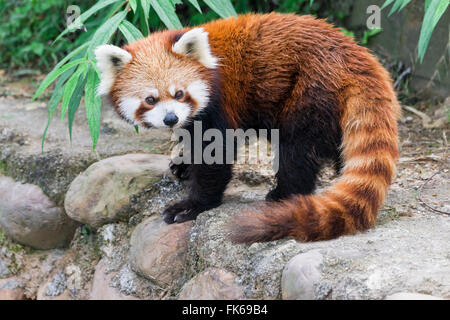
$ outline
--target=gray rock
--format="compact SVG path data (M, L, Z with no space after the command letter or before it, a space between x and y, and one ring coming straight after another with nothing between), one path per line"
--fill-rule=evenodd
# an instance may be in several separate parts
M280 241L254 244L250 246L233 244L228 240L226 232L226 225L231 217L238 212L253 207L256 203L250 203L245 199L240 200L228 199L225 203L215 209L201 213L197 218L195 225L191 232L188 264L192 275L208 268L217 268L226 270L236 275L240 284L244 287L245 298L260 299L277 299L281 296L280 292L281 274L284 267L289 259L300 252L300 245L294 241Z
M244 298L243 289L236 281L236 276L233 274L224 270L215 268L210 268L200 273L186 283L183 287L178 297L179 300L236 300Z
M5 262L0 258L0 278L2 278L10 275L11 273Z
M316 266L312 276L308 273L309 284L306 291L303 283L297 283L298 288L289 288L288 292L307 292L307 297L314 299L381 299L398 292L416 292L425 293L446 299L450 298L450 235L450 220L445 216L430 214L411 217L398 217L394 219L385 219L373 229L350 236L344 236L334 240L308 243L302 243L287 239L273 242L247 246L231 244L226 237L225 226L231 216L239 211L255 207L256 203L245 203L233 199L227 201L218 208L200 214L191 232L188 264L190 273L195 274L209 268L219 268L234 273L244 288L245 297L256 299L278 299L284 296L281 293L282 282L281 277L283 270L292 258L305 252L307 258L313 250L315 258L308 265ZM317 268L320 263L319 254L323 257L322 267ZM286 268L285 273L293 266L295 259ZM283 287L287 290L289 286L285 283ZM303 254L303 262L308 261ZM294 276L302 273L293 272Z
M323 257L318 250L314 250L300 254L291 259L284 269L282 276L282 298L285 300L311 300L315 298L315 285L320 282L321 273L321 269L323 266Z
M192 225L192 221L179 224L174 224L168 225L159 217L152 217L139 224L134 231L131 237L130 244L130 262L134 271L152 281L163 288L169 287L175 289L181 286L185 270L187 252L188 248L189 234Z
M71 292L68 288L68 283L67 278L63 270L61 270L42 282L39 287L37 291L36 300L72 300L73 298Z
M3 300L22 300L26 297L25 296L23 288L23 285L18 279L14 278L8 278L6 279L0 280L0 301Z
M5 233L17 242L38 249L47 249L64 246L68 244L72 238L78 224L68 218L62 209L57 207L42 191L39 187L31 184L23 184L16 182L8 177L0 176L0 226Z
M140 192L145 188L160 180L168 167L169 160L169 156L150 154L128 154L128 155L112 157L95 163L77 177L71 184L65 199L65 208L67 213L72 219L97 228L104 224L120 220L122 218L128 217L129 212L125 209L130 203L130 197Z
M403 292L399 292L386 297L385 300L443 300L442 298L424 294L414 293Z
M63 272L58 272L48 284L46 288L45 293L46 296L50 296L52 297L61 295L65 290L66 290L67 286L66 278Z
M136 298L130 295L126 295L122 293L117 289L111 286L110 283L115 274L114 272L107 273L105 261L102 258L95 268L95 272L90 295L90 300L136 300Z
M10 278L2 280L1 279L0 285L0 289L15 289L23 287L23 284L15 278Z
M161 299L161 297L167 296L167 290L155 284L150 280L139 275L130 268L129 257L130 237L133 226L122 222L105 225L98 229L98 247L102 255L102 261L104 272L109 278L108 286L115 290L114 292L118 292L126 296L133 296L145 300L150 300Z

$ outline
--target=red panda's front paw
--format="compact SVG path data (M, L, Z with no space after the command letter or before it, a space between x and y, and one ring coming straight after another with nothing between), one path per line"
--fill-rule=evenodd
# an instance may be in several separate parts
M187 164L175 164L171 161L169 164L169 168L173 175L179 179L180 180L185 180L189 179L190 175L190 171L191 166Z
M166 208L162 214L163 219L166 223L170 224L175 223L179 223L191 220L195 220L199 213L200 213L206 209L195 204L188 199L176 203Z

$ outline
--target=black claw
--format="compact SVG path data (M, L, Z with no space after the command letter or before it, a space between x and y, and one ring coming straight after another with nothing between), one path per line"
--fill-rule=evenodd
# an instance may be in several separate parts
M186 164L175 164L171 161L169 164L169 168L174 176L175 176L180 180L186 180L189 178L190 174L190 166Z
M208 207L201 206L195 203L188 199L174 204L165 209L162 215L164 221L169 224L176 223L180 223L191 220L195 220L198 214L208 209Z
M180 213L175 216L174 220L176 223L180 223L184 221L185 221L183 217L183 216L187 215L184 212L182 213Z
M187 170L185 171L184 172L180 174L180 177L183 179L188 179L189 175L189 173Z
M166 214L161 215L163 216L164 223L165 221L168 224L172 224L176 221L174 221L174 216L172 215Z

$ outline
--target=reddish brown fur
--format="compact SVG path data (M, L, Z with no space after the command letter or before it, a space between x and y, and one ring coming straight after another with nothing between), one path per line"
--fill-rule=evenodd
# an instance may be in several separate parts
M223 90L227 93L224 98L230 122L238 127L247 113L258 112L267 105L267 112L274 118L290 120L289 114L302 111L297 107L303 93L315 83L323 85L336 97L339 103L340 123L343 134L343 162L360 157L368 158L360 165L346 165L342 176L332 188L319 195L298 195L276 204L268 204L256 212L247 212L240 215L233 221L232 239L236 242L249 242L272 240L288 236L305 241L328 239L366 229L374 226L378 210L384 199L395 172L395 161L398 157L397 126L400 110L388 73L366 49L357 45L350 39L325 22L306 16L270 14L265 16L249 15L235 19L214 22L204 27L210 33L210 42L214 54L222 58ZM281 100L283 95L288 95L285 105L277 109L271 108L271 102ZM244 92L260 103L249 105L239 92ZM294 89L288 93L289 78L296 74ZM251 57L242 58L240 53L244 44ZM251 75L265 80L255 83ZM271 44L274 39L281 39L275 47ZM286 44L279 48L279 43Z
M345 234L351 234L374 226L378 210L382 204L395 173L395 161L398 157L397 126L400 110L389 75L373 55L324 21L308 16L285 15L273 13L266 15L251 14L212 22L202 26L208 32L212 52L219 60L221 101L230 125L236 128L245 126L248 116L256 113L263 115L281 126L290 121L294 115L301 114L315 101L321 101L323 91L315 88L326 88L326 93L336 102L340 128L342 132L342 157L345 164L342 175L332 187L320 194L296 195L279 203L268 204L257 211L246 212L236 217L233 223L232 239L236 242L250 242L273 240L288 236L305 241L329 239ZM177 34L186 30L162 32L127 46L136 62L118 77L112 91L113 100L136 85L136 73L139 81L145 82L147 74L140 74L141 70L155 70L154 65L162 64L158 76L161 80L185 77L191 81L197 78L211 82L212 73L201 65L171 51L171 46L176 40Z
M112 87L110 94L114 106L118 111L119 101L120 98L128 95L134 96L138 93L144 92L147 88L151 87L162 89L160 93L159 100L164 101L172 98L168 90L168 86L174 82L185 88L188 84L198 80L202 80L206 82L210 82L213 75L211 71L198 62L181 55L177 54L172 51L172 46L178 36L189 29L184 30L157 32L148 37L125 46L124 49L131 53L132 59L120 72L117 76ZM143 103L140 108L136 112L138 119L148 110L153 107ZM195 100L187 96L180 100L182 102L188 100L192 103L192 114L194 114L198 106Z

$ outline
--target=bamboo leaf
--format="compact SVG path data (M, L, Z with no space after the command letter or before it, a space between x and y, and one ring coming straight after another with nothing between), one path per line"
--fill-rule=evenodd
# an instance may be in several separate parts
M120 1L118 0L102 0L104 1L99 1L93 6L92 7L82 14L76 19L56 38L54 42L58 41L58 40L69 32L72 32L80 28L87 19L94 14L105 7L115 2Z
M405 7L411 0L396 0L396 1L392 7L390 13L389 12L388 16L391 16L394 12L399 11Z
M89 42L86 43L78 47L71 52L62 59L52 70L41 83L41 85L48 79L51 73L57 70L68 61L74 57L84 49L88 47L89 43ZM34 101L40 94L35 94L33 98ZM36 93L41 89L41 86L40 86L37 91ZM52 80L50 83L53 82Z
M81 58L70 62L66 64L62 67L51 72L50 72L42 82L35 94L33 98L33 100L37 98L48 86L62 74L66 71L82 63L87 60L85 58Z
M440 19L447 9L450 2L447 0L431 0L427 9L426 8L425 16L423 21L419 39L418 52L420 62L422 63L432 34L436 26Z
M70 141L72 141L72 130L75 114L79 107L83 94L83 89L85 88L86 80L86 76L84 72L80 77L80 81L78 81L77 85L71 98L69 103L68 114L68 124Z
M67 83L64 88L64 92L62 100L61 113L61 120L63 120L68 109L70 100L71 100L73 94L82 74L85 73L87 68L87 64L86 63L79 66L78 69L71 77L67 82Z
M90 68L87 77L85 89L85 109L92 140L93 144L93 150L95 150L98 140L100 129L101 101L101 98L96 95L96 88L99 83L99 78L97 74L93 68Z
M169 2L166 0L150 0L150 2L153 8L154 9L158 16L168 29L178 29L182 28L182 25L177 15L176 15L174 6Z
M120 25L119 29L126 39L128 43L134 42L135 41L144 37L143 35L133 24L126 20L123 20Z
M145 17L148 21L149 15L149 14L151 6L150 0L141 0L142 9L143 9L145 16Z
M119 25L124 19L128 13L125 11L121 11L112 17L99 27L93 36L88 49L88 55L91 60L95 58L94 52L95 48L103 44L107 43L112 36L116 31L118 29Z
M62 74L57 83L48 104L48 118L46 126L44 130L41 145L41 151L43 152L46 134L52 119L59 103L62 97L64 89L63 86L64 82L72 75L73 71L74 70L70 69L68 70Z
M388 6L393 2L396 0L386 0L382 6L381 9L382 10Z
M136 13L137 7L137 1L135 0L130 0L128 1L130 5L130 6L132 9L134 13Z
M398 11L402 11L406 5L407 5L412 1L410 0L404 0L401 6Z
M214 11L220 16L224 18L232 16L237 16L236 12L234 8L229 0L204 0L205 3Z
M188 0L197 10L199 13L203 13L202 12L201 8L197 0Z
M151 5L150 4L150 0L142 0L139 2L138 11L139 21L141 29L144 35L144 36L148 36L149 32L149 17Z

